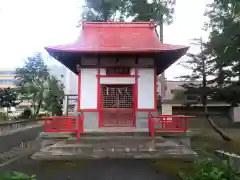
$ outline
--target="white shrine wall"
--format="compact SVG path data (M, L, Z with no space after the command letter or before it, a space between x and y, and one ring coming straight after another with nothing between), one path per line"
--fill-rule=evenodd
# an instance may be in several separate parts
M155 81L156 79L155 74L155 70L152 68L139 68L138 71L139 78L138 79L138 97L137 95L138 106L136 114L136 128L140 129L144 129L148 128L148 114L149 110L154 115L158 114L156 113L158 112L153 112L151 111L156 111L156 94L155 96L156 90L155 91L156 86Z
M92 69L88 68L90 69L82 69L81 72L80 79L81 77L80 95L80 100L81 98L80 105L80 109L83 110L96 110L98 105L97 106L98 96L97 98L98 92L97 76L98 70L96 69Z
M80 78L81 83L80 88L80 109L84 111L84 129L96 129L99 127L98 120L99 119L98 116L97 108L98 104L98 87L97 89L98 83L97 79L98 69L90 68L84 68L86 69L81 69Z
M138 109L149 110L147 109L152 110L156 108L155 105L155 101L156 96L155 95L156 92L155 87L156 89L155 82L156 78L155 77L155 73L154 69L150 68L139 68L138 71L139 78L138 79Z
M86 68L85 69L81 69L81 73L80 78L81 76L80 97L80 109L84 111L84 129L99 129L98 106L98 80L97 76L98 72L98 69ZM138 75L137 86L137 92L136 123L136 128L148 128L148 112L151 111L156 110L156 102L155 97L156 90L155 81L156 79L155 74L155 70L152 68L137 68ZM135 84L135 77L105 77L106 73L106 69L100 69L100 75L104 75L100 79L100 84ZM134 67L131 71L131 75L135 75L135 70Z

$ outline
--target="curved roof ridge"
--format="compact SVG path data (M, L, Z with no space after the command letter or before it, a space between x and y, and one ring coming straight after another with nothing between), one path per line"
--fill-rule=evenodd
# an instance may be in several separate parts
M109 28L139 28L139 27L142 28L154 28L155 26L155 25L152 21L146 22L88 22L84 21L86 22L82 22L82 26L83 28L88 27L100 28L104 27Z

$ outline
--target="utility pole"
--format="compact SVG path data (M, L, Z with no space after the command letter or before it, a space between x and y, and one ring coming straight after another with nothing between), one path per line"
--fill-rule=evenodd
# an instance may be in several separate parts
M166 84L165 80L166 80L165 76L165 72L164 72L160 75L161 91L161 95L162 99L165 97L166 93L165 94L166 88ZM161 12L160 16L160 20L159 18L160 25L159 23L160 29L159 39L163 44L163 39L164 41L163 36L164 32L163 31L163 23L164 25L163 20L163 15Z

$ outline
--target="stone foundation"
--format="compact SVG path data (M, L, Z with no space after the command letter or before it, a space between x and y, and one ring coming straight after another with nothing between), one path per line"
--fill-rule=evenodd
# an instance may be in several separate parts
M150 137L146 135L122 136L124 135L119 136L115 134L108 134L107 135L101 134L100 136L96 136L86 135L81 137L80 141L71 138L63 140L59 140L59 137L55 139L56 144L52 145L51 143L55 143L53 139L48 139L48 141L45 139L41 150L33 155L32 158L36 160L66 160L87 159L92 158L96 159L103 158L122 158L145 159L172 158L176 158L193 159L196 154L195 152L182 143L176 142L170 139L166 138L162 138L161 136L155 137ZM50 146L45 146L48 142ZM67 136L64 137L67 138Z

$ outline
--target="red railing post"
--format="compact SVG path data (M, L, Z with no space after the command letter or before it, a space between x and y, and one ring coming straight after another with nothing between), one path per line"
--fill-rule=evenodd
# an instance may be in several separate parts
M188 128L188 122L186 116L184 119L184 132L187 132Z
M148 114L148 122L149 134L150 136L154 136L154 124L152 119L152 115L150 111Z
M84 116L83 112L80 112L80 114L78 114L77 121L77 140L81 139L80 138L80 133L82 133L84 128L83 127L84 123L83 125L84 117Z
M155 132L155 131L164 132L187 132L188 128L188 118L194 118L195 116L174 115L162 115L152 116L150 112L148 115L148 120L149 132L151 136L154 136ZM156 127L155 125L159 125L161 127ZM155 118L158 121L154 121Z

